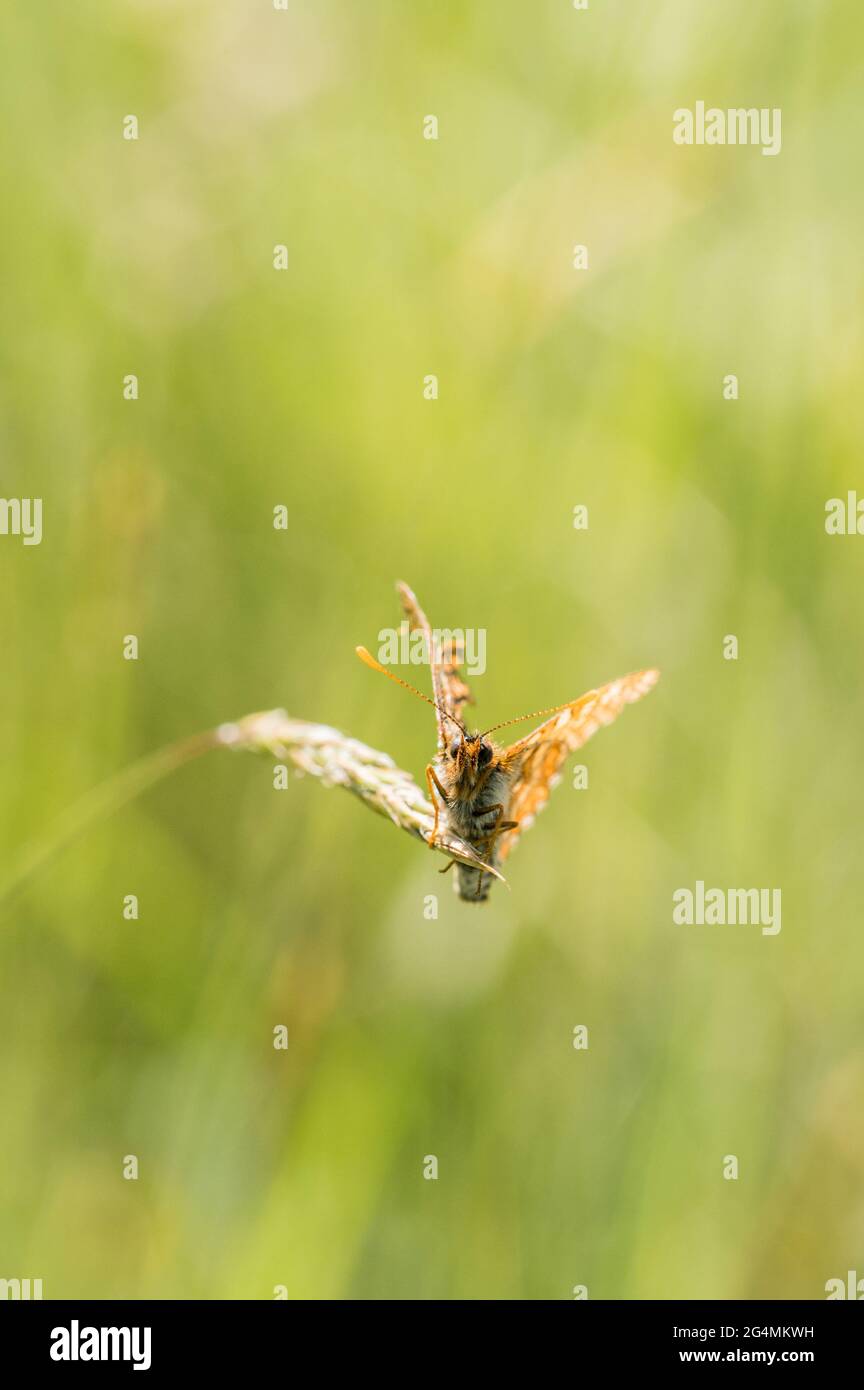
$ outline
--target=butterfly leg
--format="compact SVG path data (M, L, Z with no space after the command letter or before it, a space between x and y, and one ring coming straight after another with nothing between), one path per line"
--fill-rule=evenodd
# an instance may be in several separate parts
M504 832L514 828L519 824L515 821L502 821L505 808L501 803L496 803L485 809L484 814L493 811L497 811L497 816L493 828L483 841L483 856L487 859L497 837Z
M495 823L491 831L482 841L482 854L485 860L490 861L490 855L493 850L496 838L507 830L514 828L519 823L514 821L506 821L502 819L505 809L502 803L495 803L484 809L484 815L494 811L497 812ZM481 891L483 872L478 870L477 888L475 896L479 897Z
M427 785L434 812L434 820L432 833L429 840L430 848L435 849L439 820L439 804L433 788L437 789L445 805L447 804L447 796L435 773L434 766L430 763L426 768L426 775Z

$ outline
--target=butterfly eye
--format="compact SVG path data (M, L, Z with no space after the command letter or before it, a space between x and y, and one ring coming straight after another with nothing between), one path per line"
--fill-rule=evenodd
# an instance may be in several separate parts
M488 765L492 758L492 748L487 744L483 743L480 747L478 755L478 765L483 766Z
M460 746L461 740L457 738L453 740L450 746L450 755L453 759L457 758Z

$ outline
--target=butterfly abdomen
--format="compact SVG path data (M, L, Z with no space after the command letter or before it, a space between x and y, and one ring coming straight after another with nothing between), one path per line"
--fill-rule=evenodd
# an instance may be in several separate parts
M493 880L493 875L470 868L467 864L458 863L456 867L456 890L459 897L464 901L475 903L487 901Z
M484 860L494 866L497 856L498 837L492 838L497 824L505 818L510 792L510 779L503 770L495 768L486 780L478 796L472 798L455 796L449 803L446 814L448 827L452 832L471 843ZM456 863L456 890L461 899L473 902L486 901L494 880L492 875L472 868L462 863Z

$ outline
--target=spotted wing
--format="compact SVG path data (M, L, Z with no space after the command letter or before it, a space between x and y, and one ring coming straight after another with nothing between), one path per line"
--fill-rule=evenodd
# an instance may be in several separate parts
M459 669L463 656L459 643L451 636L443 635L439 646L433 639L433 632L426 616L409 586L399 581L397 587L404 611L412 631L421 631L424 635L432 679L433 697L440 708L437 712L438 749L441 753L452 739L455 731L454 727L442 714L441 709L461 722L461 709L467 703L474 703L470 689L462 677Z
M498 859L503 860L546 803L553 788L560 779L561 769L569 754L577 750L601 727L614 721L626 705L639 700L653 687L660 674L657 670L645 670L629 674L597 689L588 692L550 717L524 738L507 748L501 761L512 778L507 818L519 824L501 837Z

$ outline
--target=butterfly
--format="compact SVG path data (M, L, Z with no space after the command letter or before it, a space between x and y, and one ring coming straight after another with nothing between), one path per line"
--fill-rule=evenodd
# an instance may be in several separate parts
M411 588L400 582L397 588L411 632L421 632L431 674L431 698L383 666L362 645L356 648L357 654L369 666L436 708L437 755L426 767L426 779L435 817L428 843L435 849L442 831L467 842L483 862L476 866L453 858L442 873L456 865L456 889L463 901L486 901L498 869L548 800L569 754L581 747L599 728L614 721L625 706L645 696L660 677L655 669L633 672L559 706L510 719L481 732L470 732L463 719L463 708L474 700L460 672L461 653L458 641L451 636L439 643ZM526 719L543 717L543 722L523 738L505 747L493 741L489 735Z

